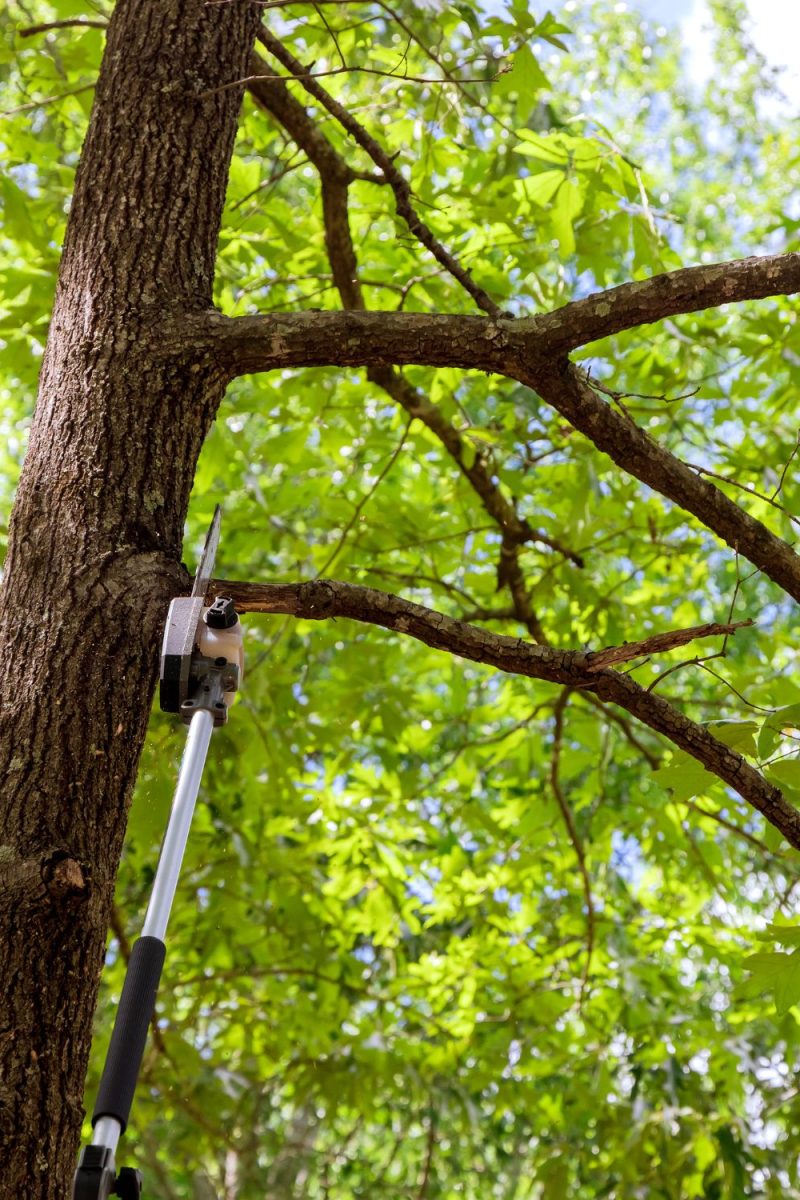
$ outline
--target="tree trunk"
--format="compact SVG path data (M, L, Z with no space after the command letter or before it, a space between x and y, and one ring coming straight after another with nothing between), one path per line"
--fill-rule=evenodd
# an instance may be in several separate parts
M91 1028L117 866L155 679L159 641L168 601L186 582L179 561L183 527L197 456L226 384L214 361L163 340L164 318L209 308L216 245L241 92L215 88L245 75L260 10L251 4L209 4L199 0L121 0L114 13L75 190L32 435L12 522L0 620L0 908L0 1143L3 1153L0 1198L67 1197L79 1138Z

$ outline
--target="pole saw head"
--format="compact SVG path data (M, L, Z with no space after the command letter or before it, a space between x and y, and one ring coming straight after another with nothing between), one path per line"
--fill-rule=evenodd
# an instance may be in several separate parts
M227 722L227 710L241 681L243 670L242 630L232 599L219 596L207 607L206 600L211 580L220 531L220 507L217 506L206 540L190 597L177 597L171 602L162 645L160 680L160 706L162 711L180 713L184 722L188 724L195 712L205 709L213 714L215 727Z

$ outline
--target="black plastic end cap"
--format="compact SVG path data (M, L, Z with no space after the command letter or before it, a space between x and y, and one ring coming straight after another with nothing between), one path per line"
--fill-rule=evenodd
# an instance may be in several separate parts
M125 1167L120 1170L115 1184L115 1194L123 1200L140 1200L143 1186L142 1175L139 1170Z
M92 1144L83 1149L73 1181L72 1200L107 1200L111 1195L115 1186L115 1177L113 1169L113 1152L107 1147Z
M238 619L233 599L225 597L217 597L209 608L205 616L206 624L212 628L222 629L234 626Z

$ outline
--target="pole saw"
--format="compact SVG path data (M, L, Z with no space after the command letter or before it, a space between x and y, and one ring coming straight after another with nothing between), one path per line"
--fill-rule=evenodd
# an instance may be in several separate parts
M226 724L228 708L241 681L243 669L242 629L232 600L221 597L206 605L219 539L221 509L217 506L203 549L191 596L172 599L163 639L160 668L160 706L163 711L179 713L188 730L173 803L142 931L132 950L92 1118L93 1142L82 1150L73 1182L72 1200L105 1200L114 1195L126 1200L139 1200L143 1191L140 1171L125 1167L116 1172L115 1155L120 1137L126 1129L166 951L164 940L213 728Z

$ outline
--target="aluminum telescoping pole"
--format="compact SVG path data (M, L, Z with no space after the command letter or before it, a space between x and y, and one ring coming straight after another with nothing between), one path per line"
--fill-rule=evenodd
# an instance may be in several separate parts
M190 722L172 809L160 856L151 896L141 935L164 939L188 837L214 723L214 717L210 711L203 709L195 713Z
M107 1147L113 1155L127 1124L165 955L164 939L191 824L214 723L213 713L202 708L192 716L180 768L176 790L141 936L133 946L93 1115L93 1145Z

